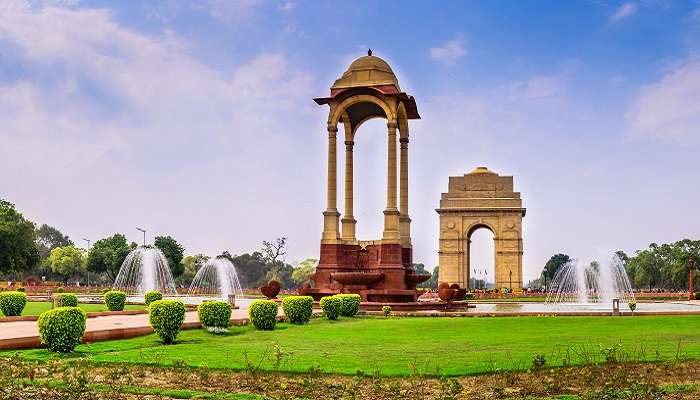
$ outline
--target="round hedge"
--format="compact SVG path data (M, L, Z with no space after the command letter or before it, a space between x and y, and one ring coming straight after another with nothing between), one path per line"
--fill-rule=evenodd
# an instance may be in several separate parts
M60 294L54 295L54 307L78 307L78 299L75 294L67 293Z
M39 316L38 323L39 333L43 344L45 344L50 351L65 353L72 352L79 343L85 331L86 323L86 313L82 310L76 307L60 307L44 312Z
M103 295L104 301L107 307L111 311L123 311L125 306L126 298L126 293L120 291L114 290L110 290Z
M256 300L251 303L248 310L249 314L249 318L254 327L261 330L274 330L277 320L278 306L276 302L272 300Z
M5 316L20 316L26 304L27 300L27 296L24 292L14 291L9 291L0 293L0 309Z
M390 306L386 306L386 305L382 307L382 312L385 317L387 317L391 315L392 313L392 307Z
M163 299L163 296L161 292L157 291L150 291L145 293L144 297L145 305L148 307L152 302Z
M320 305L326 317L330 320L335 320L339 317L342 307L343 302L342 299L336 296L327 296L320 299Z
M66 290L62 287L59 287L56 289L56 293L64 293L65 291Z
M294 324L303 324L309 322L311 318L314 299L310 296L287 296L282 301L282 309L288 321Z
M359 312L359 308L361 300L360 295L356 294L340 294L336 296L342 300L341 316L353 317Z
M185 318L185 306L183 302L178 300L158 300L153 302L149 306L149 322L164 344L169 344L173 343L180 330Z
M231 306L228 302L220 301L210 301L208 302L204 302L198 305L197 310L198 318L201 324L205 327L228 328L232 311Z

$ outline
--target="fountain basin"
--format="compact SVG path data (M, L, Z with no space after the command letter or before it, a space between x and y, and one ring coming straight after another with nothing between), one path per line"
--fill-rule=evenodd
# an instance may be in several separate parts
M343 284L350 285L369 285L378 281L383 277L383 273L361 272L337 272L331 274L331 278Z

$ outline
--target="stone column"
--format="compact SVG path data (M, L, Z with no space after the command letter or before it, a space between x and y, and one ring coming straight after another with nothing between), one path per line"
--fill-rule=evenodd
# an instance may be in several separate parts
M322 236L322 243L338 243L340 238L339 229L339 214L337 210L337 151L336 146L337 126L328 123L328 166L327 189L327 209L323 212L324 218L324 230Z
M356 221L353 214L353 153L354 141L350 140L345 140L345 190L344 197L345 201L343 218L341 219L342 227L342 239L345 241L356 241L355 232Z
M396 135L397 125L395 121L389 121L387 125L388 129L388 144L387 198L387 207L384 211L384 223L383 242L398 243L400 238L399 231L399 217L400 213L397 207L397 145L396 146L397 139Z
M400 234L403 247L411 247L410 226L411 220L409 216L408 203L408 167L408 145L409 141L408 137L401 137L400 140L400 203L399 207L400 213Z

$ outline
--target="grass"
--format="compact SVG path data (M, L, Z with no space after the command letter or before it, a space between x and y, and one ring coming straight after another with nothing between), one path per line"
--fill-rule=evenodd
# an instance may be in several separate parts
M190 366L244 370L260 363L261 369L294 372L322 371L327 373L350 374L379 372L386 376L405 376L416 372L457 376L504 370L524 370L532 367L533 357L543 354L547 366L601 362L607 357L625 361L653 361L675 359L700 359L700 316L599 317L402 318L359 318L331 321L315 319L305 326L278 324L276 331L255 331L250 326L232 327L228 335L215 336L203 330L189 330L180 332L175 345L163 346L154 335L116 341L102 342L79 346L74 354L62 357L88 357L94 362ZM19 351L22 358L44 360L60 357L41 349ZM275 350L281 355L279 365L275 365Z
M26 305L22 313L23 316L29 316L38 315L52 308L52 304L49 302L35 302L29 301ZM78 306L87 312L96 312L109 311L105 304L78 303ZM124 310L139 310L144 309L144 305L126 305Z

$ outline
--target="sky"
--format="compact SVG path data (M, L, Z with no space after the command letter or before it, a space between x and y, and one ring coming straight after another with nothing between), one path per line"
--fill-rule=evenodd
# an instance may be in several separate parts
M512 175L528 212L524 220L525 279L534 279L552 254L563 252L582 260L605 260L618 248L631 253L652 243L700 237L699 184L700 116L700 3L695 1L505 1L381 2L217 0L175 1L0 1L0 197L12 202L32 221L56 226L79 244L120 232L135 242L142 239L135 227L147 229L148 241L164 233L183 243L187 254L246 253L260 248L261 241L288 236L288 263L318 256L326 189L327 108L316 105L311 98L327 96L334 80L369 48L393 67L402 89L415 97L422 120L412 121L410 151L410 210L415 262L437 265L439 199L449 179L483 165L502 175ZM386 186L386 121L372 120L359 129L355 149L355 210L359 239L380 238ZM477 265L491 263L489 234L480 233L474 242Z

